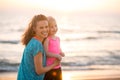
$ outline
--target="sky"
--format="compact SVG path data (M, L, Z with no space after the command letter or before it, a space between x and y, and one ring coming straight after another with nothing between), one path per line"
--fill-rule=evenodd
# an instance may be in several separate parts
M78 11L83 12L109 12L120 13L120 0L0 0L0 10L31 10L35 9L37 10L41 9L44 10L48 10L62 12L80 12Z

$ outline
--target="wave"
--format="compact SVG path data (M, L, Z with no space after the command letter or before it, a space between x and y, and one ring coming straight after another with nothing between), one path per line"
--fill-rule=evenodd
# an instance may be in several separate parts
M70 38L66 38L65 41L72 41L85 40L92 40L105 39L113 39L117 40L118 39L119 41L120 37L120 34L119 36L120 32L120 31L84 31L80 33L77 35L82 34L85 34L87 36L78 37L74 37L73 35L71 39L71 35ZM91 33L92 33L92 34L91 35ZM76 34L75 33L75 35L76 35ZM82 35L80 35L80 36L81 36Z
M12 44L17 44L21 41L17 40L11 40L13 41L7 40L0 40L0 44L1 43L9 44L7 43Z
M10 63L9 60L5 59L1 59L0 62L0 72L16 72L18 69L19 63Z
M67 66L82 66L80 67L85 66L98 65L120 65L120 55L118 56L114 56L108 55L110 56L98 57L100 56L94 57L89 57L79 56L79 58L75 57L75 58L80 59L75 61L74 62L74 58L72 62L72 59L71 62L62 62L62 65ZM84 61L83 62L83 60L84 60ZM76 61L77 61L77 62L76 63Z
M99 39L101 37L97 37L89 36L90 37L78 38L68 38L64 40L67 41L72 41L85 40L92 40Z
M113 29L109 30L103 30L105 29L101 30L96 30L98 29L94 30L90 31L92 30L86 30L74 29L61 29L61 33L72 33L70 32L75 33L97 33L95 32L100 33L111 33L120 34L120 30L111 30Z
M102 33L115 33L120 34L120 31L97 31L95 32Z
M64 58L61 64L62 65L62 69L65 70L102 70L111 69L115 69L119 70L118 69L120 70L120 54L117 54L108 52L109 54L110 55L102 56L76 56L68 57ZM4 59L0 59L0 72L4 72L9 71L10 73L10 71L14 72L12 71L17 71L20 63L12 62L11 64L10 60Z
M66 38L65 41L73 41L86 40L93 40L106 39L112 39L119 40L120 38L120 37L114 36L87 36L89 37L77 38Z

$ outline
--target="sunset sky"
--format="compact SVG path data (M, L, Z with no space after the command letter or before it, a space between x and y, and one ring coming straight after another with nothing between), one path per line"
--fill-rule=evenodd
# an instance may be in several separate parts
M21 10L19 9L24 10L37 9L41 9L50 10L64 12L82 11L84 12L85 11L91 11L95 12L96 11L111 12L120 13L120 0L0 0L0 10Z

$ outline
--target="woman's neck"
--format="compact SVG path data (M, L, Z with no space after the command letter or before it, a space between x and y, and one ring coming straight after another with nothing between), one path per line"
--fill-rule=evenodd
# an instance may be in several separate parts
M34 37L41 42L43 42L43 39L38 36L35 35Z

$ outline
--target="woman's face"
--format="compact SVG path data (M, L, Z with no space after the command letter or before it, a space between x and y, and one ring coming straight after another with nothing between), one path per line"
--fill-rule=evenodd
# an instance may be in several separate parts
M48 35L49 28L48 25L48 21L46 20L41 20L43 21L38 21L36 25L35 31L36 35L37 36L42 39L46 38Z

